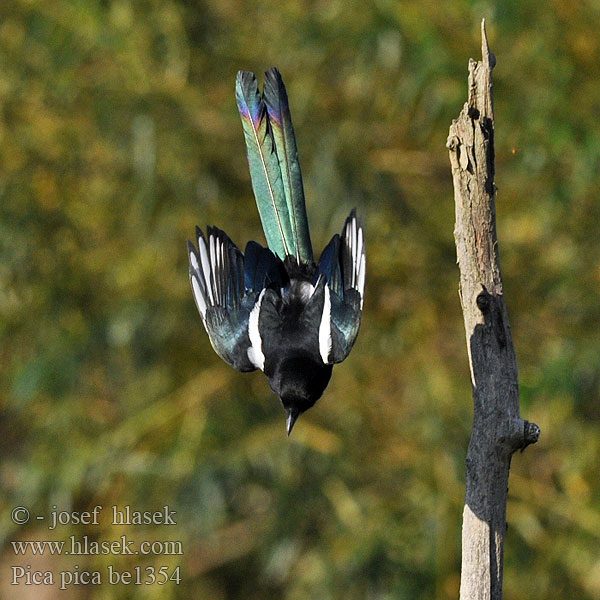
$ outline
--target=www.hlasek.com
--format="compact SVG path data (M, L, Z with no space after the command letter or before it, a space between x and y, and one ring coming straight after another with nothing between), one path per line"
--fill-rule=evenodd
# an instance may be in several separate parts
M100 585L104 583L111 585L164 585L168 583L180 584L181 578L179 566L135 566L129 570L118 570L110 564L104 571L83 569L76 563L71 568L55 572L51 570L37 570L29 564L11 565L11 585L57 585L62 590L74 585ZM10 542L15 556L53 555L74 556L121 555L147 555L179 556L184 554L181 540L141 540L129 539L127 535L122 535L113 540L98 540L87 535L79 536L71 535L65 540L22 540ZM112 526L172 526L177 524L175 519L176 511L169 510L168 505L157 511L137 511L128 506L121 508L112 505L110 514ZM48 529L52 531L67 525L99 525L103 506L97 506L90 512L60 511L53 505L48 518L44 515L35 516L36 520L49 522ZM23 525L33 517L26 507L20 506L12 510L12 519L15 524Z

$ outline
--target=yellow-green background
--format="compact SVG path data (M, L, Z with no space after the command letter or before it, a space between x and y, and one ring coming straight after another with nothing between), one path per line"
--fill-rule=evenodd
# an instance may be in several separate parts
M0 531L4 552L0 561L2 598L370 600L456 598L459 583L461 514L464 496L464 458L470 433L472 404L453 238L453 195L446 143L448 127L466 99L468 58L480 56L480 19L485 16L494 54L498 225L505 290L520 369L522 415L542 426L541 442L514 457L510 482L505 569L507 599L600 598L600 238L599 234L600 100L600 2L590 0L417 2L384 0L263 1L3 0L0 11ZM368 256L367 289L361 333L349 359L337 367L327 393L286 438L283 410L261 373L238 374L221 362L211 349L189 290L185 244L196 224L221 226L242 248L248 239L263 240L252 194L233 88L237 69L261 72L277 64L287 83L303 171L313 240L318 254L354 205L365 218ZM74 587L69 591L8 585L11 564L58 572L62 569L181 565L181 585ZM15 557L8 541L58 539L87 534L97 539L180 539L184 557ZM178 527L65 527L50 533L39 520L19 528L10 521L10 508L22 504L39 516L52 509L82 511L100 504L177 510Z

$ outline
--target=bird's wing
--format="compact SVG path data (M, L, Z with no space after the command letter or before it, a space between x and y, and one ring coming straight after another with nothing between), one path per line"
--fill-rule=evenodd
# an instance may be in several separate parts
M324 291L324 298L319 336L319 344L323 361L327 363L337 363L343 361L348 355L355 341L359 329L364 298L365 270L366 259L363 227L357 218L354 209L347 218L340 237L336 234L324 250L320 258L318 267L320 276L324 276L328 283Z
M264 366L261 349L257 347L256 335L253 331L253 322L257 321L265 285L278 282L284 267L270 251L253 242L249 243L246 249L246 258L224 232L214 227L208 227L207 240L200 229L196 228L198 248L188 241L189 273L195 301L214 350L223 360L239 371L251 371Z

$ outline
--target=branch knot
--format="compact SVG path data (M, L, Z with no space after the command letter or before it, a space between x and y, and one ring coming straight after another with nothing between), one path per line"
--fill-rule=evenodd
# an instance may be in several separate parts
M521 453L529 445L537 442L541 433L540 427L536 424L525 420L524 423L523 440L523 444L521 447Z
M476 298L476 303L478 308L484 315L487 314L490 308L491 300L491 296L487 289L482 284L482 290Z

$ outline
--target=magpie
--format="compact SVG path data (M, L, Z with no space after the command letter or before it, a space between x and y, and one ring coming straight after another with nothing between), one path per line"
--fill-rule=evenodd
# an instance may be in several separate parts
M330 380L333 366L347 357L357 337L362 313L365 281L365 242L363 228L354 209L346 220L341 233L334 236L315 263L310 237L301 172L286 90L278 68L267 70L262 96L253 72L239 71L236 82L236 98L244 133L253 190L268 248L250 240L243 254L225 232L215 227L208 227L206 235L196 226L197 247L188 240L189 274L194 299L213 348L222 359L238 371L245 372L261 369L267 377L271 388L280 398L286 413L286 429L289 436L298 416L313 406L323 393Z

